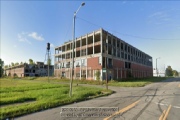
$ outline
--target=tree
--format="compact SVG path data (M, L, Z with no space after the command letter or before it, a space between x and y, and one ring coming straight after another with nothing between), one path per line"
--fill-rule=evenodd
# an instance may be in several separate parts
M96 79L99 80L100 80L100 71L98 69L95 74L96 75Z
M22 65L24 63L22 62L19 64Z
M0 77L4 76L3 75L4 69L3 68L4 64L4 60L3 62L1 58L0 59Z
M12 68L14 65L14 63L12 61L11 64Z
M17 63L16 61L15 66L19 65L18 61Z
M4 68L7 69L8 67L8 65L5 65Z
M171 67L172 66L168 66L166 69L166 75L169 76L173 76L173 71Z
M175 70L173 70L173 76L178 76L180 74Z
M29 59L29 64L33 65L32 64L34 63L32 59Z

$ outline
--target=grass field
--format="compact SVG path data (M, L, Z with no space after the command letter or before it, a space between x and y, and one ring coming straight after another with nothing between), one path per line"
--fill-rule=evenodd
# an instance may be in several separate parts
M44 80L47 80L47 78L40 78L43 80L37 81L32 80L33 78L14 79L4 78L0 79L0 83L1 87L0 92L0 108L1 110L0 115L0 119L13 118L17 116L47 109L62 105L71 103L88 99L99 96L107 95L112 93L113 92L109 90L107 91L103 89L99 88L93 89L95 88L91 87L73 86L73 97L69 98L69 85L67 84L59 84L49 83Z
M144 86L154 82L159 82L168 78L163 77L153 77L151 78L140 78L132 79L132 78L128 80L117 81L113 81L109 82L109 85L112 86L127 87L144 87Z
M132 78L128 79L116 80L112 80L108 82L108 85L111 86L128 87L142 87L148 84L155 82L157 82L167 79L166 77L152 77L150 78ZM96 80L74 80L73 83L83 84L98 85L106 84L106 83L105 79L103 82ZM64 79L54 78L50 78L50 81L55 82L65 83L69 83L69 79ZM25 78L28 79L40 81L48 81L47 77L39 77L37 78Z

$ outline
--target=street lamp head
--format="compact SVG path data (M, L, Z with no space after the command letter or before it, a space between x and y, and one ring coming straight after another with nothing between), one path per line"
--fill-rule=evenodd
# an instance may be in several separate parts
M86 5L85 4L84 1L81 5L82 6Z

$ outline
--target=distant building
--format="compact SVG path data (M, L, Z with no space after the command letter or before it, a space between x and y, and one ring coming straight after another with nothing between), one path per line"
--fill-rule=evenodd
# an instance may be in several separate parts
M156 77L165 77L165 70L158 70L154 69L153 72L153 76Z
M106 77L106 71L107 73L107 79L119 79L131 77L152 77L153 75L152 61L152 57L124 41L108 32L102 29L87 34L78 38L77 37L75 41L74 58L74 78L79 79L85 78L86 79L96 79L97 71L101 72L100 73L100 79L105 81ZM55 48L55 52L54 73L56 77L61 77L71 78L72 60L72 41L67 41L69 42L66 42L62 45Z
M8 77L9 76L13 77L14 75L20 77L35 76L48 76L48 65L47 65L42 62L38 62L35 64L30 64L24 63L24 64L11 67L5 69L5 73ZM49 67L49 75L52 76L54 72L54 67L55 66L51 65Z

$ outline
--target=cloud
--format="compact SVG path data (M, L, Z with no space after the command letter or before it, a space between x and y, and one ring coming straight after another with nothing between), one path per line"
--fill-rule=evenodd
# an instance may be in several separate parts
M156 12L148 16L149 18L156 17L164 17L165 15L165 13L161 12Z
M17 48L17 45L13 45L14 48Z
M18 40L21 42L25 42L29 44L31 44L31 43L27 38L27 33L21 32L23 33L18 34Z
M28 36L33 38L34 39L39 41L43 41L45 39L40 35L39 35L35 32L31 32L33 33L28 34Z
M171 17L166 13L168 12L159 11L157 12L156 12L148 16L148 23L152 23L157 25L161 24L165 24L166 23L167 25L167 22L171 22L172 21Z
M45 39L42 37L42 35L38 35L38 33L37 32L31 32L31 33L28 33L28 32L21 32L21 33L19 33L17 36L18 37L18 41L20 41L20 42L26 42L26 43L31 44L30 40L29 40L31 38L35 39L35 40L37 40L37 41L43 41ZM29 38L29 39L28 38Z
M127 1L126 0L122 2L122 4L126 4Z

